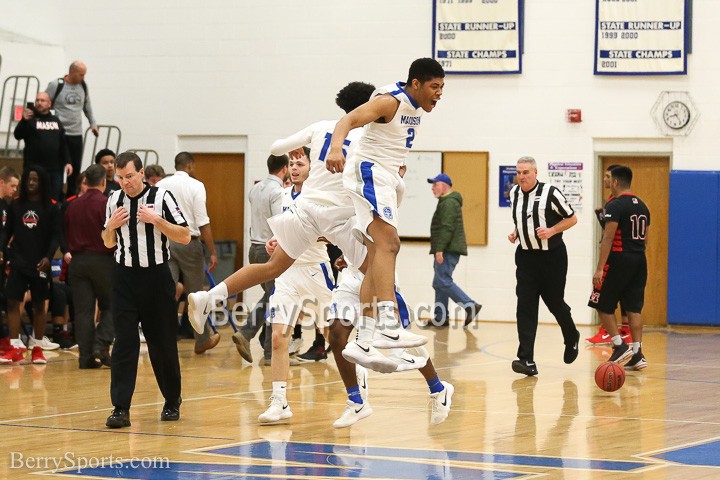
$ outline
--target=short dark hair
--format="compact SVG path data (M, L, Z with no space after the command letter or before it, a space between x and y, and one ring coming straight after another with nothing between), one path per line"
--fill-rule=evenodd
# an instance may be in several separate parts
M271 155L268 157L267 162L268 174L275 174L279 172L282 168L287 167L289 163L289 156L284 154L279 156Z
M95 164L88 167L83 173L85 177L88 187L97 187L101 186L106 177L106 171L101 165Z
M614 167L611 171L611 175L614 180L617 180L619 185L624 188L628 188L631 186L633 174L631 169L628 167L623 165L619 165Z
M148 165L145 169L144 173L146 178L157 176L164 178L166 174L162 166L158 164L154 164L152 165Z
M115 162L116 169L125 168L127 164L133 162L135 169L139 172L143 167L142 161L139 156L135 152L127 151L120 154L116 157Z
M361 105L369 101L371 94L375 90L375 86L371 84L356 81L350 83L341 89L336 96L336 104L347 113L348 113Z
M414 61L410 66L408 75L407 84L411 83L413 79L417 79L421 84L435 78L445 78L445 73L441 65L435 60L431 58L421 58Z
M16 171L12 168L8 166L3 166L0 170L0 179L6 182L7 182L12 178L20 178Z
M191 153L184 151L177 154L175 158L175 168L176 170L180 169L184 169L191 164L194 163L194 158Z
M302 147L305 155L309 160L310 157L311 149L309 147L305 146Z
M94 161L95 161L95 164L99 164L102 157L109 156L113 156L111 157L116 158L116 156L115 152L107 148L103 148L96 153Z
M615 168L621 165L617 164L611 164L613 165L609 165L606 169L606 171L610 172Z

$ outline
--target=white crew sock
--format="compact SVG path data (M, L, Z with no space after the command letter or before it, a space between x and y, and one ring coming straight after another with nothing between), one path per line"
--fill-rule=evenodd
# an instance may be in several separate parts
M623 343L621 335L618 334L612 337L612 342L614 346L619 346Z
M635 353L635 354L639 352L641 348L641 342L634 342L636 341L632 342L633 353Z
M365 348L371 346L376 327L376 320L371 317L362 316L357 330L356 343Z
M378 315L379 325L383 328L394 328L399 324L395 315L395 306L394 302L390 301L377 301Z
M216 302L219 301L223 301L227 300L228 296L228 292L227 285L223 282L221 282L218 284L209 291L210 296L212 301Z
M284 399L286 398L286 392L287 382L278 381L274 381L272 382L273 394L274 396L281 397Z

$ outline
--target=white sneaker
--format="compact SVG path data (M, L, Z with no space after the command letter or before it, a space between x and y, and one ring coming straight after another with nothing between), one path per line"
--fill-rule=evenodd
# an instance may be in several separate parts
M303 343L302 337L297 339L293 338L289 341L288 348L289 355L293 355L299 352Z
M424 336L415 334L404 329L398 324L391 326L378 327L375 331L372 344L376 348L384 349L399 348L412 348L422 346L428 342L428 338Z
M357 404L347 399L347 406L343 413L333 424L333 428L343 428L348 427L356 423L356 422L369 416L374 412L368 402L361 404Z
M343 349L342 354L345 359L356 364L381 373L391 373L397 370L397 363L381 354L377 349L372 346L367 348L362 347L353 341L347 344L347 346Z
M293 415L285 397L271 395L270 398L271 403L267 410L263 413L259 415L258 420L261 423L271 423L290 418Z
M190 323L195 331L199 334L203 333L206 320L212 309L212 305L210 305L210 294L206 291L197 291L188 295L188 316Z
M416 356L411 354L406 350L404 349L399 351L399 354L393 354L389 357L397 362L397 372L419 369L423 368L427 363L427 358L420 356Z
M356 372L356 376L358 384L360 391L360 395L364 402L366 402L368 398L369 393L368 378L368 372L366 368L360 365L356 364L355 368Z
M430 394L432 406L431 420L431 424L435 425L444 422L447 418L449 414L452 401L452 397L454 393L454 388L452 384L442 381L443 386L445 387L443 391L432 394Z
M51 342L47 336L45 336L40 340L33 337L30 338L28 344L28 350L32 350L34 347L38 346L42 348L42 350L54 350L59 349L59 344Z

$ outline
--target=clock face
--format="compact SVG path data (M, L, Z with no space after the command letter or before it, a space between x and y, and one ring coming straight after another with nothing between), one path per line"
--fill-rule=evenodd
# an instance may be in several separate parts
M673 129L682 129L690 122L690 111L686 104L679 101L673 101L666 106L663 111L663 120L667 126Z

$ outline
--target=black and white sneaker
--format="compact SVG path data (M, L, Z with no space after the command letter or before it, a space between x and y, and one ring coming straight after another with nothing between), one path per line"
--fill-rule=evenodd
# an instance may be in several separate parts
M514 372L522 374L529 376L534 376L538 374L538 371L535 363L530 361L522 360L514 360L512 363L512 368Z
M630 358L633 354L633 349L627 344L623 343L620 345L613 345L613 352L608 361L610 361L618 363L622 363Z
M630 360L624 365L624 370L638 371L643 369L647 367L648 363L643 355L642 351L638 351L638 352L634 354Z

